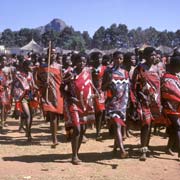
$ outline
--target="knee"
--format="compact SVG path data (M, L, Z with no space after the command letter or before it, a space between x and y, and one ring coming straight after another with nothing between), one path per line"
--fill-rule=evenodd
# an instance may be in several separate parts
M121 132L122 128L122 127L119 123L115 122L113 123L113 127L115 131L120 130Z
M86 129L86 125L81 125L81 133L80 131L81 134L85 134Z
M75 136L79 136L81 132L80 128L76 127L73 129L73 135Z

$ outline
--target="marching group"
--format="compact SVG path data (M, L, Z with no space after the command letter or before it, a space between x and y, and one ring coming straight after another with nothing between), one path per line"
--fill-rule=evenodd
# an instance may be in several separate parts
M3 133L3 129L7 124L6 120L9 112L13 109L13 116L20 119L20 131L23 127L26 132L27 141L32 142L31 129L33 118L33 112L38 110L41 111L46 121L50 122L50 126L52 137L52 149L58 145L57 135L58 121L63 119L65 123L66 135L71 142L72 150L72 163L76 165L81 163L78 154L82 141L85 136L85 132L88 125L94 123L96 128L96 140L102 140L101 130L102 124L105 124L114 138L114 146L113 151L116 152L118 147L120 150L119 158L128 158L130 154L124 149L123 138L128 132L131 126L135 124L140 128L140 160L145 161L147 157L152 125L161 125L166 127L166 131L168 135L168 141L166 149L167 153L172 155L174 146L178 153L178 157L180 160L180 51L177 47L171 55L163 54L154 48L149 46L142 50L124 53L116 51L110 55L104 54L99 51L95 51L88 55L84 53L77 53L73 52L68 54L57 53L54 48L49 48L46 55L40 55L28 52L27 56L19 56L13 55L9 56L1 55L0 68L0 107L1 111L0 128L0 133Z

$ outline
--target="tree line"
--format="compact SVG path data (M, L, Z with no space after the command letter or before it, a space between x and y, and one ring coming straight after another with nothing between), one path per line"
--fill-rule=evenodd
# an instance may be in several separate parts
M9 47L21 47L25 45L30 42L32 38L39 44L43 47L47 47L50 39L53 42L54 46L63 48L64 49L68 49L82 51L86 49L99 48L97 49L106 50L116 48L128 48L140 46L143 44L148 44L152 46L156 46L163 45L171 47L175 47L180 45L180 28L175 32L165 30L163 31L159 31L152 27L143 30L141 27L134 29L129 30L125 24L112 24L110 27L106 28L102 26L94 33L93 37L90 37L88 31L83 31L82 33L79 31L75 31L73 27L66 27L60 32L55 31L53 30L49 30L41 34L39 29L33 29L23 28L18 31L13 31L10 29L6 29L1 33L0 40L0 44Z

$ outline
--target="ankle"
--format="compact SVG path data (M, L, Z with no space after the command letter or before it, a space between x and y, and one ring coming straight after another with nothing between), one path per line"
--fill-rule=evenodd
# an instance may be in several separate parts
M141 147L140 150L141 153L145 153L149 152L149 150L147 146L143 146L145 147Z

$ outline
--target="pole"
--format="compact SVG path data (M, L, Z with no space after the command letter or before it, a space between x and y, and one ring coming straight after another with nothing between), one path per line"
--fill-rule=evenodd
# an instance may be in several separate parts
M48 90L49 86L48 88L49 82L49 70L50 66L51 54L51 48L52 44L51 46L51 41L49 41L49 45L48 58L48 64L47 69L48 67L47 72L47 84L46 95L46 99L48 102L48 92L49 88Z

